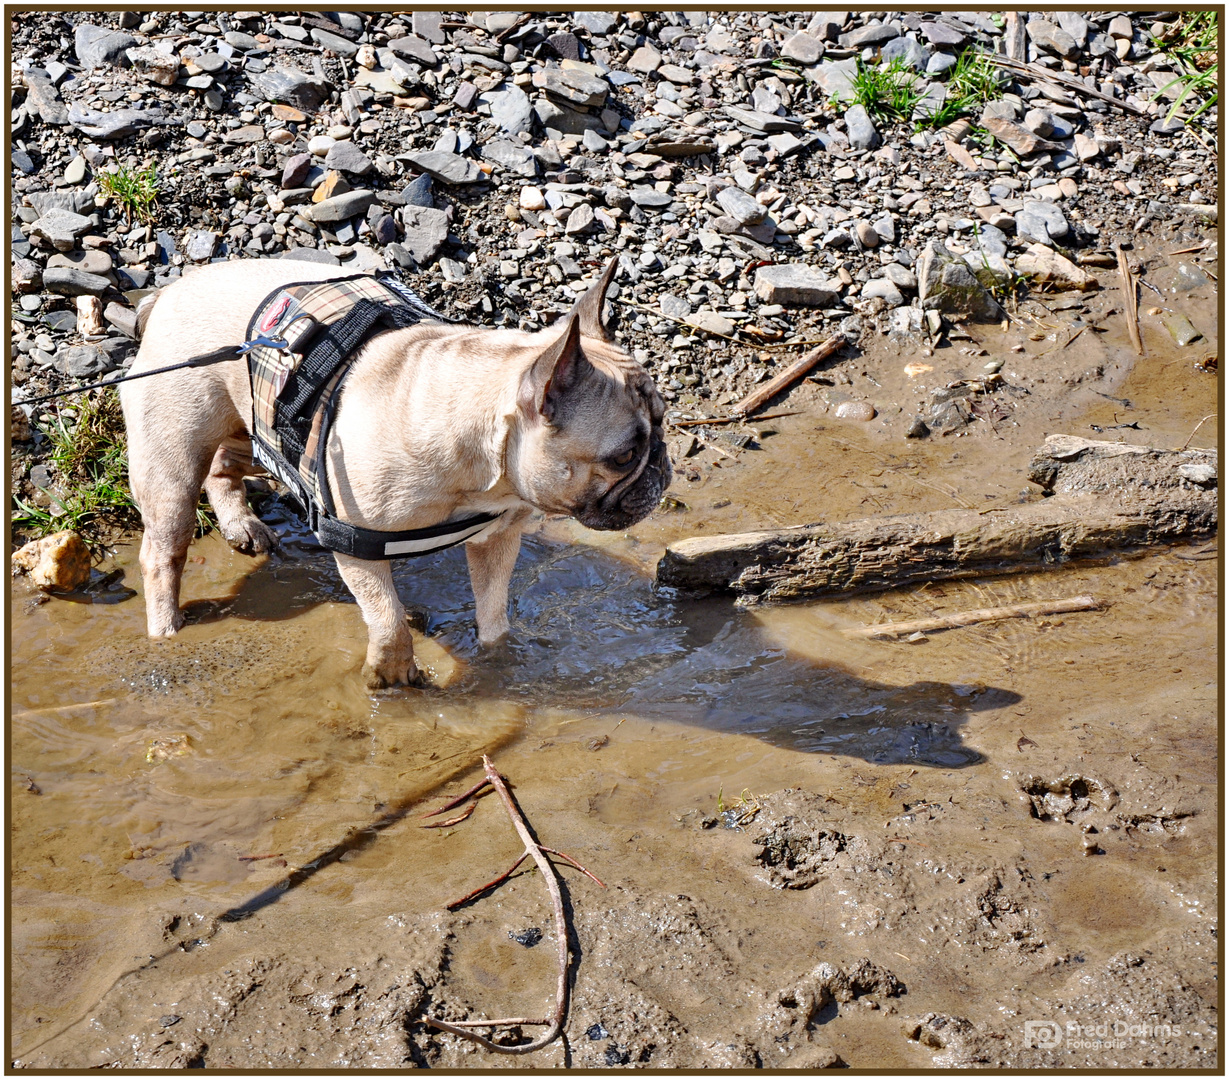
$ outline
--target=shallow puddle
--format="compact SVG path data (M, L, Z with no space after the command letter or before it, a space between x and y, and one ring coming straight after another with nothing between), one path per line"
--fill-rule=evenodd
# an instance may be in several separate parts
M977 1064L981 1037L1022 1065L1208 1064L1216 946L1217 562L1208 543L1044 574L949 583L830 602L739 612L726 599L686 600L655 591L648 570L672 537L1016 499L1030 453L1049 430L1090 436L1130 410L1129 441L1177 447L1215 406L1216 383L1144 326L1150 357L1137 363L1112 329L1045 367L1052 380L1101 365L1094 390L1079 382L995 433L906 444L888 423L843 423L824 410L822 384L800 388L758 453L673 488L689 510L656 516L629 535L601 536L552 520L525 544L513 581L512 639L492 651L477 648L464 557L455 551L396 567L401 596L427 613L419 654L436 687L368 695L358 679L366 632L330 560L273 509L287 552L258 565L211 537L194 544L183 587L193 620L174 642L147 641L135 545L120 546L113 561L137 596L119 603L41 602L19 582L12 590L12 1059L31 1067L478 1067L499 1061L416 1020L425 1004L445 1002L472 1015L539 1015L550 1006L554 930L540 881L528 874L452 916L442 906L492 878L517 856L517 841L493 798L461 825L425 832L413 816L472 784L482 753L494 756L542 840L590 866L607 889L565 870L579 953L566 1039L541 1052L535 1066L809 1067L829 1049L855 1068ZM1025 1021L1082 1018L1099 992L1125 1017L1153 1015L1171 976L1185 988L1166 998L1188 1035L1159 1046L1043 1058L1026 1040ZM909 642L852 640L841 631L859 625L1085 592L1107 601L1106 610L973 626ZM906 993L836 995L799 1026L789 988L822 963L851 966L864 958L894 974ZM911 393L896 347L867 355L888 404ZM968 1018L975 1034L908 1037L930 1015ZM1215 350L1211 303L1192 309ZM973 360L936 358L944 379ZM996 356L1017 339L989 328ZM1193 445L1216 445L1211 421Z

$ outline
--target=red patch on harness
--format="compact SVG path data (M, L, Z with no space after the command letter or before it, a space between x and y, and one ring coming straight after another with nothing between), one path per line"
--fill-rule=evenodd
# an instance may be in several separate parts
M275 303L261 320L258 326L258 330L263 333L271 330L279 322L286 312L292 301L291 296L284 296L280 301Z

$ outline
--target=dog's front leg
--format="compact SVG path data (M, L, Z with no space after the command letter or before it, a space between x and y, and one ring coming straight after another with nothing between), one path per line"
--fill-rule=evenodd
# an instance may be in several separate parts
M393 685L416 683L418 673L414 657L412 637L392 579L390 562L361 560L335 552L335 558L343 579L357 601L368 629L369 637L363 673L368 689L381 689Z
M494 643L507 634L509 627L507 609L510 580L520 548L523 521L528 515L527 510L485 542L467 542L466 551L472 589L476 603L476 617L479 641L483 644Z

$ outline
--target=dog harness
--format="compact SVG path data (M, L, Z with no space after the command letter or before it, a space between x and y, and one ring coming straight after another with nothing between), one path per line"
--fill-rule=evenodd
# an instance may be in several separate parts
M424 555L462 543L486 529L502 513L482 513L428 527L394 532L367 529L338 520L326 472L328 436L342 388L357 350L379 332L412 326L423 320L450 322L392 277L355 276L327 281L295 283L280 287L262 301L251 318L242 352L246 354L253 401L252 443L254 459L286 485L305 510L308 525L324 548L362 559L375 560Z

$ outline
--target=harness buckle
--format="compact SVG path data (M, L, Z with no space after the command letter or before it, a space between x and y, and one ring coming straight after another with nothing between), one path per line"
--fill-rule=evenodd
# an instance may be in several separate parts
M265 335L259 335L237 346L238 354L244 354L259 346L281 351L289 349L289 343L283 338L275 338Z

